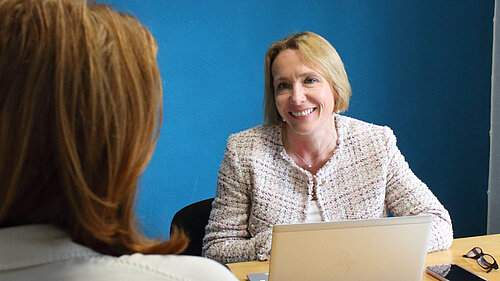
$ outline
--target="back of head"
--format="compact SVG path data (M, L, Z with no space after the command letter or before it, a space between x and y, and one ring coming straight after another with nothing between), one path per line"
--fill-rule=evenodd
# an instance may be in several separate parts
M307 31L289 35L282 40L273 43L269 48L266 54L265 63L265 71L264 120L264 124L279 124L282 120L275 105L275 101L272 70L272 64L279 53L287 49L293 49L298 51L304 60L309 66L318 71L325 77L331 86L334 93L335 104L334 111L337 113L347 110L351 93L351 89L343 63L339 55L335 49L327 40L315 33Z
M65 229L75 241L104 253L116 255L134 252L176 253L187 244L183 239L162 245L146 239L135 231L133 223L135 194L138 180L150 159L155 145L161 120L161 81L156 61L157 44L149 31L132 16L117 12L108 6L96 3L88 4L83 0L8 0L0 2L0 156L0 227L37 223L52 223Z

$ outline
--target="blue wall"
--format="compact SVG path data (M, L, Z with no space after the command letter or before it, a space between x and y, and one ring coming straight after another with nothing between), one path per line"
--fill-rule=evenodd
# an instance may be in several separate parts
M145 232L150 236L168 237L170 222L175 212L187 204L214 196L218 168L223 156L226 139L229 134L260 124L262 120L263 60L268 46L291 32L309 30L320 34L332 43L343 58L353 89L350 109L346 115L374 123L388 125L396 132L399 147L413 170L435 193L452 215L456 237L485 234L486 224L489 144L492 25L494 1L459 0L453 1L426 0L420 1L383 0L317 1L235 1L107 0L115 7L135 15L153 32L159 44L159 62L164 84L164 124L154 157L143 177L138 212Z

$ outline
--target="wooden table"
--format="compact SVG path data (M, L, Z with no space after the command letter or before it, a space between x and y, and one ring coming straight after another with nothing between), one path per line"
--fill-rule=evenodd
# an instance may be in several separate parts
M500 234L496 234L494 235L489 235L455 239L452 245L449 249L437 252L427 254L425 264L425 266L432 265L453 263L461 266L477 274L490 281L496 280L500 281L500 270L492 270L489 274L477 264L476 260L462 257L462 255L466 253L475 246L481 247L485 253L492 255L497 260L497 264L500 260ZM231 263L227 265L239 280L243 281L247 280L246 275L248 273L257 273L268 272L269 268L269 263L267 262L251 261L253 262ZM437 281L434 278L424 272L422 280Z

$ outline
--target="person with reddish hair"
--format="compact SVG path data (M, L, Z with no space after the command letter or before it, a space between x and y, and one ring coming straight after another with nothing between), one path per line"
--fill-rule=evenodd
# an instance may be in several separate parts
M151 33L134 17L118 12L107 5L81 0L0 0L0 268L0 280L237 280L222 264L204 258L174 255L185 250L188 240L181 232L174 232L169 241L151 240L138 231L134 205L139 178L150 160L156 144L161 123L162 99L161 79L156 61L157 45Z

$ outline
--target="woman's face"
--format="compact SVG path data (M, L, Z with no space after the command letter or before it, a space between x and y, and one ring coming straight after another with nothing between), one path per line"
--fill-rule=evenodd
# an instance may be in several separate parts
M275 96L275 103L279 113L293 133L300 135L307 135L330 131L333 123L334 101L334 96L332 88L324 76L317 71L311 68L305 64L298 50L290 49L286 49L278 54L272 65L272 72L274 79L273 83Z

